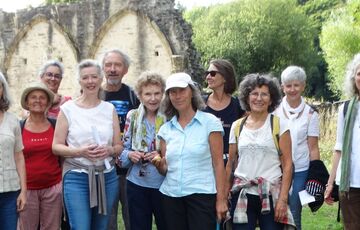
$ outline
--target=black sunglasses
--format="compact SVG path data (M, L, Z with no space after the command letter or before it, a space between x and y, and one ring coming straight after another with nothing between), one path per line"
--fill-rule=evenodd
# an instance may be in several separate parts
M216 74L221 72L217 71L205 71L205 77L209 75L209 73L211 77L215 77Z

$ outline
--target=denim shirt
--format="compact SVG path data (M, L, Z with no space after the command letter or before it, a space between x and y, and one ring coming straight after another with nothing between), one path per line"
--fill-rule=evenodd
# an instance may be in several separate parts
M182 197L196 193L209 194L216 194L216 184L209 141L209 135L213 132L220 132L224 134L223 128L220 120L210 113L203 112L198 110L193 118L184 129L179 124L176 115L162 126L159 131L158 136L166 142L166 158L168 169L164 180L159 191L168 196L175 197Z

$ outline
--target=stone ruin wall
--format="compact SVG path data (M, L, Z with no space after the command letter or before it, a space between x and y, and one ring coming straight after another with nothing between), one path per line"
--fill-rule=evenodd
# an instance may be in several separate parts
M118 48L128 54L131 59L131 65L128 72L123 81L132 86L136 83L137 78L142 71L149 70L157 71L167 78L171 72L184 71L189 73L196 79L200 78L202 70L198 56L192 44L191 39L192 32L190 26L184 21L180 12L174 8L174 0L87 0L79 3L69 4L59 4L21 10L14 13L7 13L0 10L0 69L4 74L8 81L14 101L11 111L20 114L20 95L27 84L34 81L38 81L38 70L44 62L50 59L57 59L63 62L65 70L59 93L76 97L79 93L79 86L75 76L76 65L81 59L92 58L100 60L103 53L107 50L114 48Z

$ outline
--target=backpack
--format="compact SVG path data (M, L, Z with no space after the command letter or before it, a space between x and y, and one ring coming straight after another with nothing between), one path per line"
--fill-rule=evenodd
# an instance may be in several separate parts
M270 122L272 133L273 140L279 155L281 155L280 146L279 148L280 129L280 120L278 116L271 114L270 115ZM236 123L235 122L234 132L236 140L236 144L238 144L238 139L245 123L247 118L247 116L244 117L239 119L235 121Z

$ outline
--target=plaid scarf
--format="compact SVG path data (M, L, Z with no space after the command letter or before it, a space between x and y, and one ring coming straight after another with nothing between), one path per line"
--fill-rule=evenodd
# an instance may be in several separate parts
M353 130L358 108L358 97L354 97L350 100L349 105L346 113L345 122L345 123L343 131L343 142L341 155L341 175L340 182L339 191L343 192L347 192L349 191L350 183L350 176L351 154L352 150L351 147Z
M261 177L256 178L251 180L247 180L246 178L240 177L235 177L233 185L231 189L231 194L235 193L240 192L238 200L235 209L233 217L233 223L248 223L247 214L246 212L247 208L247 198L246 194L248 189L253 186L257 186L257 190L262 204L261 214L266 214L270 212L270 202L269 195L272 194L273 204L275 208L275 206L279 196L281 187L281 180L276 181L272 183ZM285 224L284 229L296 229L295 225L289 206L287 210L287 215L283 217L284 218L278 222Z

